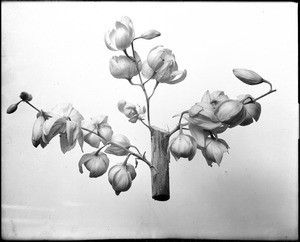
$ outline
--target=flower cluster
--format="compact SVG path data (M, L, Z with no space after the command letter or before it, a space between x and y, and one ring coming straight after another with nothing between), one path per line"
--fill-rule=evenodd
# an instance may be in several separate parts
M28 102L32 100L32 95L22 91L20 96L21 100L28 103L38 111L32 130L32 145L37 148L40 144L42 148L46 147L55 136L59 135L60 141L60 146L63 153L67 152L74 148L77 141L82 149L84 142L95 148L99 148L96 152L87 153L82 156L78 164L80 173L83 173L83 164L90 173L88 177L93 178L99 177L107 172L109 165L109 157L105 154L111 154L117 156L124 156L130 154L130 149L131 145L129 139L124 135L118 134L114 134L112 129L108 122L108 116L104 115L100 115L89 119L84 119L82 115L69 103L64 103L56 105L51 111L47 112L37 109ZM131 187L132 181L136 176L135 168L131 165L126 163L129 157L124 161L125 165L116 165L111 168L108 175L108 179L118 196L121 192L126 191ZM8 108L7 113L11 113L15 112L19 102ZM107 146L105 153L99 150ZM99 147L102 142L103 146L100 148ZM116 167L120 167L119 171Z
M251 85L266 83L270 84L270 91L257 98L253 98L250 94L239 95L236 99L229 98L223 91L205 92L200 101L191 106L188 110L181 113L178 125L171 131L165 131L152 126L150 120L150 101L156 89L160 83L171 84L176 84L185 80L188 72L184 69L179 69L175 56L171 50L161 45L156 46L149 51L146 59L142 60L138 53L134 48L134 41L139 39L150 40L161 35L159 31L151 29L136 37L133 23L129 17L124 16L115 23L115 27L105 34L104 41L108 49L112 51L122 51L123 55L113 56L109 61L109 70L112 76L118 79L126 79L131 85L140 86L146 98L146 106L135 105L124 100L120 100L117 105L119 111L132 123L142 122L150 131L152 146L152 162L147 161L144 151L143 155L136 146L132 145L129 139L124 134L115 134L112 128L108 123L108 116L104 115L95 116L87 120L69 102L56 105L51 111L47 112L38 109L30 103L34 97L25 91L20 94L20 101L9 106L6 112L10 115L17 110L20 103L26 103L38 112L32 130L32 146L45 148L55 136L59 136L61 152L65 153L73 149L78 143L82 151L84 142L97 150L93 152L83 154L78 164L79 172L83 174L83 165L89 172L89 178L101 177L107 172L109 181L116 195L129 190L137 174L135 169L140 159L152 169L151 173L157 183L153 186L168 184L168 172L169 154L171 153L175 159L185 158L192 160L200 149L208 165L215 163L220 166L224 153L228 152L229 146L226 141L217 137L229 129L239 126L246 126L252 124L253 120L258 121L261 113L261 106L257 100L273 92L272 84L253 71L239 68L233 70L233 74L244 83ZM124 161L113 166L108 170L110 162L107 154L117 156L116 158L126 157ZM145 84L154 80L153 91L149 94ZM155 198L165 201L169 194L155 194ZM154 166L157 161L167 166L160 171ZM136 166L127 163L130 157L135 157ZM153 138L157 130L160 134L157 139ZM179 131L178 135L169 140L170 136ZM133 78L138 76L139 83L133 82ZM153 158L159 149L159 159ZM128 54L128 47L131 47L131 55ZM160 193L169 189L158 189ZM184 117L187 123L180 123ZM189 129L189 134L183 133ZM162 162L161 156L166 162Z
M126 79L130 82L133 77L139 75L141 73L147 80L153 79L160 83L175 84L181 82L186 78L187 72L186 70L179 70L175 57L171 50L162 46L157 46L151 49L147 57L147 59L142 62L140 57L136 51L132 51L132 56L128 56L127 49L131 46L133 50L133 42L137 39L144 39L149 40L160 36L160 32L156 30L149 30L138 37L135 38L135 31L131 19L125 16L123 16L120 21L115 22L115 28L109 31L105 35L105 43L108 49L114 51L123 51L125 55L113 56L110 60L109 65L109 69L112 76L118 79Z
M250 94L240 95L235 99L231 99L222 91L217 90L211 93L207 90L202 97L201 101L195 104L185 113L189 114L185 116L191 135L192 136L183 134L181 124L180 127L180 134L169 143L169 148L176 161L181 157L191 159L195 156L197 148L200 149L208 164L210 167L214 163L220 164L224 153L228 151L229 147L225 140L218 138L218 135L228 129L238 126L246 126L252 124L253 120L258 121L261 113L261 106ZM237 78L250 85L255 85L261 83L263 79L255 72L244 69L235 69L233 71Z

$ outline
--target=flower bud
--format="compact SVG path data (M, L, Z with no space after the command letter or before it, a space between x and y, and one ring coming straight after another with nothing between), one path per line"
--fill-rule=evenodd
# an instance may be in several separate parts
M95 153L97 152L92 152L94 153L85 154L82 156L78 164L80 173L83 173L82 165L84 164L87 170L90 171L89 177L92 178L96 178L102 175L107 171L109 164L109 160L106 154L102 152L101 152L98 154Z
M115 29L113 29L105 34L105 43L107 47L111 50L115 51L120 50L124 50L130 46L134 38L135 34L133 24L130 18L126 16L123 16L119 22L118 20L115 24Z
M107 148L106 148L105 152L109 154L112 154L118 156L124 156L128 154L128 151L127 151L120 147L124 147L126 149L130 148L130 142L128 138L124 135L120 134L116 134L112 136L111 142L116 144L117 145L112 144Z
M149 30L147 31L140 36L139 38L141 38L145 39L150 40L157 37L161 35L162 34L158 31L154 30Z
M169 148L176 161L181 157L184 158L188 158L188 160L192 160L195 155L197 151L197 143L196 141L192 136L188 135L181 133L183 134L179 134L176 138L174 138L170 141Z
M243 82L249 85L254 85L262 83L265 80L262 77L255 72L251 70L243 69L233 69L233 72L236 77Z
M17 110L18 106L19 103L15 103L17 104L12 104L8 107L6 112L7 114L11 114L15 112Z
M31 101L33 99L32 95L26 92L21 92L20 97L23 101Z
M217 163L219 167L223 157L223 153L228 152L229 147L227 143L224 140L220 139L213 139L209 137L206 140L206 145L203 150L202 148L202 153L206 160L208 165L212 167L212 163Z
M112 186L115 191L116 195L118 195L122 192L127 191L131 187L132 183L136 176L135 168L130 164L119 163L111 168L108 173L108 178L109 182Z
M156 46L158 47L154 47L149 53L147 58L147 62L151 69L156 72L165 62L166 61L168 61L173 57L172 52L170 49L164 48L161 46Z
M102 115L98 115L100 116L93 117L89 120L83 120L81 123L81 127L85 128L99 134L101 137L93 133L83 130L84 141L93 147L98 148L101 141L104 145L105 144L112 139L113 131L111 127L107 122L108 118L108 116Z
M220 122L224 123L229 125L229 128L235 127L235 126L240 124L244 119L246 115L246 110L245 110L243 105L240 101L236 100L226 100L218 106L218 107L215 111L215 113Z
M132 77L138 75L138 74L142 67L142 64L140 58L136 52L135 53L135 57L138 63L139 70L138 71L134 61L130 59L126 56L120 55L122 56L115 56L110 59L109 68L110 71L113 77L120 79L124 79L131 80Z
M178 66L174 55L170 49L165 48L162 46L157 46L152 49L149 53L147 57L147 61L144 62L142 66L142 73L144 77L149 79L152 78L161 83L176 84L182 81L186 78L187 74L187 70L179 71Z

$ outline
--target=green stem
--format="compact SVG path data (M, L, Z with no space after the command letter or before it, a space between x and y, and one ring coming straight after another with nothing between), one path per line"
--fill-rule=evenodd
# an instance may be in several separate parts
M159 83L157 80L151 95L149 96L149 100L150 100L152 96L153 96L156 89L159 84Z
M150 131L151 129L151 127L146 124L142 119L139 119L143 125L145 125Z
M37 111L40 112L42 111L40 110L33 105L27 101L23 101L26 103ZM21 102L21 101L20 100L20 102Z
M123 166L126 166L128 160L131 155L132 154L128 154L124 162L123 161Z
M181 113L179 121L176 127L170 132L169 131L169 136L170 136L174 133L179 130L181 126L184 126L188 124L181 125L181 122L184 114L188 113L188 110L186 110Z
M133 56L134 62L135 60L136 67L138 71L138 75L140 80L140 85L144 93L146 101L147 113L147 115L148 125L151 126L150 117L150 104L148 95L143 82L142 79L138 66L138 62L136 61L134 47L133 43L131 43L132 50ZM125 50L124 52L126 53Z
M270 90L270 91L254 99L253 102L254 102L272 93L278 90L275 89L274 90Z
M270 91L272 91L272 86L271 82L267 81L268 80L263 79L263 83L264 82L270 85Z

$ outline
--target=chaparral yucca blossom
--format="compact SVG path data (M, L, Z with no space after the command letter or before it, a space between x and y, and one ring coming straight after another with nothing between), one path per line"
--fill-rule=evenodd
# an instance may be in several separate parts
M223 132L227 129L228 125L221 122L217 117L215 113L217 107L219 106L225 101L229 99L227 95L225 95L223 91L215 91L211 93L207 90L202 97L201 101L192 106L188 112L189 116L188 120L189 122L189 128L192 135L196 140L198 144L199 148L203 148L205 145L205 141L209 134L208 130L215 135Z
M129 140L125 135L119 134L114 134L112 137L111 142L113 143L108 147L106 148L105 152L109 154L112 154L118 156L124 156L128 154L128 151L125 149L129 149L131 145Z
M112 187L115 191L116 195L118 195L122 192L128 191L132 184L132 182L136 176L136 172L134 167L130 164L123 163L119 163L111 168L108 173L108 179Z
M113 50L111 51L123 50L127 49L131 44L135 36L135 34L133 24L130 18L126 16L122 16L120 21L116 21L115 25L115 29L113 29L109 31L105 34L105 43L108 49Z
M103 144L105 144L112 139L113 132L111 126L107 123L108 119L108 116L101 115L99 116L93 117L89 120L83 120L81 124L82 128L85 128L98 134L100 135L97 135L93 133L86 130L83 130L84 141L93 147L98 148L100 144L101 140Z
M208 130L212 130L217 128L221 126L222 124L218 119L215 114L215 111L213 107L210 103L204 102L199 102L194 105L190 108L188 113L189 115L189 122L202 128L203 129Z
M145 107L141 108L142 107L137 108L137 106L133 104L129 103L124 100L120 100L118 103L118 108L121 113L125 114L126 117L129 118L129 122L136 123L138 119L140 119L142 120L144 115L146 111L146 109Z
M80 173L83 173L82 165L84 164L88 171L90 171L89 177L92 178L96 178L102 175L107 171L109 164L109 160L106 154L102 152L98 153L96 152L92 152L94 153L85 154L82 156L78 164Z
M137 61L138 65L138 70L135 62L126 56L122 55L118 56L114 56L110 59L109 66L110 73L111 73L113 77L120 79L126 79L130 81L132 77L138 75L142 67L142 64L139 56L136 51L135 54L135 60Z
M224 140L220 139L215 139L208 137L206 141L206 145L205 146L203 150L202 148L202 153L206 160L208 165L212 167L212 163L217 163L219 167L223 157L223 153L228 152L229 147L227 143Z
M171 84L176 84L184 80L187 74L187 70L179 71L178 66L176 61L175 56L170 49L165 48L162 46L155 46L149 53L146 61L143 62L142 73L144 77L149 79L151 78L156 80L157 82Z
M252 96L248 94L249 95L240 95L236 98L242 102L246 111L246 115L242 123L241 123L238 125L244 126L248 125L252 123L253 123L253 119L257 122L260 116L261 112L261 104L255 101L249 102L249 100L254 100Z
M246 115L246 111L243 104L238 100L230 100L228 99L220 104L217 108L215 112L216 115L219 120L220 121L225 124L229 125L230 128L234 127L242 123Z
M73 108L72 104L68 103L64 103L56 106L52 111L47 113L52 117L46 120L43 126L43 141L48 144L52 138L59 134L60 134L60 144L62 152L65 153L69 151L75 147L77 139L79 144L82 149L83 143L83 137L81 129L81 122L84 118L77 110Z
M197 143L195 139L192 136L181 133L176 137L171 140L168 147L172 155L174 156L175 160L177 160L182 157L183 158L188 158L188 160L192 160L194 157L197 151Z

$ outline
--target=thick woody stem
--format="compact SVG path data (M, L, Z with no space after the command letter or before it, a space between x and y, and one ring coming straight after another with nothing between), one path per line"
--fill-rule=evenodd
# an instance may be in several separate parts
M165 201L170 198L169 177L169 168L170 156L168 151L169 137L170 137L169 132L160 129L152 126L151 129L151 139L152 161L152 165L157 168L157 170L151 169L152 185L152 199L160 201Z

